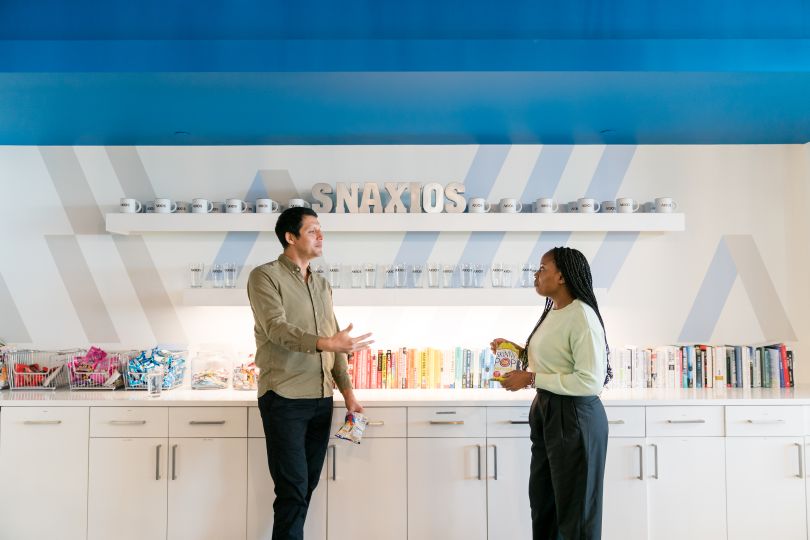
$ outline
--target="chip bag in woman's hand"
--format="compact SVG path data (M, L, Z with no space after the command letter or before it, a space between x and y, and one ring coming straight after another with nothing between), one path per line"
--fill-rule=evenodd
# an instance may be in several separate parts
M361 413L357 412L347 412L343 426L338 431L335 436L338 438L350 441L356 444L360 444L364 431L368 423L367 417Z

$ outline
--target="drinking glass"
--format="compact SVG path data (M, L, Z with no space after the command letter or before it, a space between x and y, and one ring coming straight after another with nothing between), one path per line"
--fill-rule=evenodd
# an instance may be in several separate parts
M454 284L455 265L444 265L442 271L442 286L445 288L453 288Z
M533 286L534 282L534 277L535 269L532 263L526 263L521 266L521 286L527 288Z
M353 265L351 269L351 288L359 288L363 286L363 281L364 269L362 265Z
M341 268L339 264L329 264L329 283L332 288L340 288L341 281L340 274Z
M473 264L472 267L472 287L479 288L483 287L485 271L484 265L480 264Z
M192 263L189 265L190 279L190 286L193 288L200 288L203 286L204 278L204 263Z
M160 397L163 384L163 370L162 366L155 366L147 372L146 376L147 382L147 393L149 397Z
M416 264L411 267L411 272L413 283L414 288L423 288L423 280L424 270L423 265Z
M493 288L497 288L502 286L502 279L503 267L502 263L496 262L491 265L491 282Z
M324 277L325 271L324 267L320 265L312 265L311 267L311 271L317 274L321 277Z
M237 266L235 263L226 263L223 265L224 273L224 284L225 288L236 288Z
M224 269L222 264L214 264L212 267L212 282L214 288L223 288L224 284Z
M433 288L439 288L440 284L441 265L437 263L428 263L427 267L428 277L428 287Z
M513 274L512 269L509 265L504 265L502 270L501 281L501 287L508 288L513 287Z
M367 263L364 265L365 287L368 288L376 288L377 265L373 263Z
M473 270L473 265L468 263L463 263L460 265L461 281L461 286L465 288L472 287L473 283L473 278L472 274Z
M396 287L396 269L395 265L386 265L384 269L385 274L384 287L387 288L392 288Z
M397 263L394 265L395 269L395 275L396 285L399 289L405 287L406 283L406 276L407 274L406 269L406 265L403 263Z

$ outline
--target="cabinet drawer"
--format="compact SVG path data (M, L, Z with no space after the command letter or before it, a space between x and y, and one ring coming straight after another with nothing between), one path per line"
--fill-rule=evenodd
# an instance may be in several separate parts
M408 437L484 437L486 432L485 417L485 407L408 407Z
M804 422L802 406L727 406L726 411L726 431L728 436L777 436L804 435Z
M168 437L168 407L90 407L90 437Z
M5 435L12 436L37 430L69 433L81 437L86 437L89 432L89 416L88 407L25 407L3 406L0 412L0 421ZM52 449L58 453L58 448Z
M645 412L644 407L605 407L608 420L610 437L645 437Z
M519 437L524 438L530 436L529 415L529 407L487 407L487 424L486 437Z
M646 436L724 436L724 415L722 406L675 406L671 407L646 407Z
M406 409L403 407L398 408L376 407L366 407L364 413L367 417L369 421L368 425L364 433L363 438L390 438L399 437L404 438L406 435ZM345 407L339 407L334 409L332 420L332 424L330 435L333 436L344 423L346 411Z
M169 437L247 437L247 407L172 407L169 411Z
M258 407L248 407L248 437L255 438L264 438L265 436L260 411Z

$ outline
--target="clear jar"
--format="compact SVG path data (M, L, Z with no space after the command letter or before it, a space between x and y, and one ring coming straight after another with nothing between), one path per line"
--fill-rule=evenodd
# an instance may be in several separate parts
M231 363L225 355L213 353L199 352L192 360L192 368L191 385L192 389L225 389L229 387L231 371Z
M255 364L252 353L244 361L236 364L233 370L233 388L236 390L258 390L258 385L259 369Z

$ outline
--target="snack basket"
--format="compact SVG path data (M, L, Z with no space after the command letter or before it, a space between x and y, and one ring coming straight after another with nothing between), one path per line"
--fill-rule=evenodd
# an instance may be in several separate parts
M167 350L155 348L154 349L141 351L127 359L125 366L125 389L130 390L147 390L147 372L152 368L160 365L163 369L163 379L162 390L170 390L178 387L183 384L185 377L188 353L186 350Z
M68 385L65 367L67 360L77 354L84 354L83 350L57 351L40 351L23 349L25 350L9 351L5 353L10 386L11 390L51 390Z
M95 389L112 390L123 386L123 374L129 359L138 355L139 351L107 352L92 346L84 355L75 355L67 360L68 382L71 390L91 390Z

